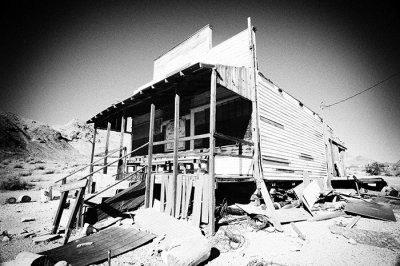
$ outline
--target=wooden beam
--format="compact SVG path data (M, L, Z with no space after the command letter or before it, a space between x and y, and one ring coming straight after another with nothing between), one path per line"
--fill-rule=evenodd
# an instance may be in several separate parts
M209 182L207 182L208 186L209 200L208 198L209 218L209 233L214 236L215 232L215 207L216 203L215 194L215 140L216 118L216 94L217 78L217 74L214 68L211 73L210 96L210 123L209 127L210 131L209 148Z
M148 156L148 160L147 171L146 180L145 201L145 207L148 208L152 205L150 202L150 196L153 192L154 191L150 191L153 186L152 187L151 180L152 165L153 147L154 130L155 112L155 105L151 104L150 110L149 133L149 137Z
M67 243L71 233L74 222L75 222L78 211L82 203L84 195L85 188L84 187L80 189L78 195L76 199L69 218L66 229L64 241L63 240L63 245L65 245Z
M92 142L92 147L91 154L90 165L89 172L92 173L94 168L93 162L94 162L95 145L96 141L97 129L95 124L94 126L94 130ZM87 192L88 194L92 193L92 183L93 175L91 175L88 177L88 181Z
M107 158L109 146L110 134L111 128L111 124L109 121L107 124L107 132L106 139L105 150L104 157L105 155L104 161L104 165L107 165ZM107 168L106 166L103 170L103 174L107 174Z
M84 187L87 185L87 179L83 179L81 180L80 180L61 185L59 191L62 192L73 190Z
M121 122L120 139L120 150L119 157L121 158L118 162L117 176L117 180L118 179L122 178L121 174L122 175L124 171L124 160L121 157L123 156L123 152L127 152L125 151L123 151L122 147L123 149L124 134L126 130L126 116L125 112L124 112L121 118Z
M252 103L252 135L254 146L254 161L253 165L254 175L257 187L260 190L268 211L271 221L276 229L279 231L283 231L281 224L278 218L269 193L264 181L262 162L261 147L259 125L258 99L257 84L257 68L255 42L253 34L253 28L251 24L251 20L249 16L248 21L248 25L250 48L250 53L252 61L252 69L254 93L254 100Z
M210 136L210 134L208 133L204 134L198 135L195 136L191 136L182 138L179 139L180 142L185 141L200 139L209 138ZM172 139L168 140L153 142L153 146L159 145L163 145L168 143L172 143L175 141Z
M64 191L66 192L62 192L60 198L60 202L55 214L54 220L53 221L53 225L51 233L54 234L56 234L60 223L62 214L67 200L68 195L68 191ZM62 184L64 184L66 183L66 179L62 179Z
M180 102L180 97L177 93L175 96L175 103L174 124L174 141L173 162L173 171L172 182L171 189L172 187L171 198L168 200L172 200L171 204L172 210L172 216L175 216L176 196L177 185L178 167L178 155L179 133L179 124Z

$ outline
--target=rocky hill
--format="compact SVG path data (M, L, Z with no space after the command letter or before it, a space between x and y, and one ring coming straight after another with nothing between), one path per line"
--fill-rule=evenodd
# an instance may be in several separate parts
M0 111L0 160L7 158L21 158L34 157L53 160L66 159L70 159L75 158L80 155L78 150L76 149L70 144L73 139L81 138L82 134L85 139L91 133L84 130L79 132L73 132L59 131L48 125L34 120L19 117L19 116L11 113Z
M53 126L33 120L20 117L12 113L0 111L0 161L9 158L17 159L22 158L34 157L51 160L58 160L75 159L79 158L87 160L91 153L94 130L92 125L89 125L82 121L74 119L64 125ZM96 138L96 146L95 153L103 153L106 141L106 134L105 130L98 130ZM110 137L109 150L111 150L119 148L120 136L120 132L111 132ZM126 137L123 142L125 146L129 145L130 138Z

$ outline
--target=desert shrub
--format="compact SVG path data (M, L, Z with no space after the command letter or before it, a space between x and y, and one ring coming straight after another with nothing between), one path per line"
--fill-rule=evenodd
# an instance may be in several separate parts
M14 168L18 168L22 169L23 167L24 166L20 164L16 164L15 166L14 164Z
M51 169L46 171L45 170L44 174L54 174L55 172L55 170Z
M32 171L27 171L25 172L21 172L19 175L23 177L27 176L31 176L32 175Z
M373 162L372 164L368 164L366 167L366 172L370 174L371 175L380 175L381 171L380 166L378 162Z
M2 180L0 180L0 189L3 190L18 190L25 189L28 187L28 183L24 180L22 179L18 176L9 176Z
M33 169L36 170L44 170L45 168L45 166L41 165L37 166Z

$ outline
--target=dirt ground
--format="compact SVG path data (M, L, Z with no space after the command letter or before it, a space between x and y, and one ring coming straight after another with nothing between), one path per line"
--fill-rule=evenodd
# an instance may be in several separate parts
M361 218L352 230L361 233L361 236L345 237L341 234L333 234L351 221L353 217L340 217L328 220L315 222L299 222L295 224L305 237L305 241L300 239L289 224L283 225L284 233L272 232L265 230L255 232L245 221L241 223L219 227L216 235L208 238L213 248L211 257L204 265L255 265L255 261L262 262L266 265L400 265L400 234L400 205L391 205L394 211L397 222L391 222L365 218ZM0 192L0 232L7 231L12 234L10 241L0 243L0 262L12 260L21 251L39 252L61 245L62 239L43 244L34 244L31 237L24 238L25 232L33 232L39 235L50 231L54 214L59 201L55 200L45 203L40 203L40 189L49 185L52 181L80 166L74 164L57 166L56 164L47 163L45 168L64 169L50 174L46 174L33 171L32 175L25 177L35 186L29 190ZM164 265L160 256L150 255L154 245L150 243L135 250L124 254L112 259L112 265ZM3 204L6 198L12 196L17 198L21 195L29 195L33 202L16 204ZM241 238L240 246L230 245L224 236L224 230L228 230ZM400 186L400 177L384 177L389 184ZM70 211L66 210L60 225L65 225ZM36 220L28 222L21 222L21 219L30 217ZM365 239L371 233L375 236ZM57 191L53 189L53 194L57 196ZM23 165L26 171L29 165ZM107 265L106 262L98 265Z

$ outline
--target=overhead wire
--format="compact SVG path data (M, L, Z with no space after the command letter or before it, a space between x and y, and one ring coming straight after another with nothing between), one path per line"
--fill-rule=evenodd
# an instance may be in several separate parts
M359 95L372 89L389 80L399 75L400 75L400 72L397 72L380 81L369 87L351 96L336 102L328 105L323 105L323 107L328 108L346 101Z

